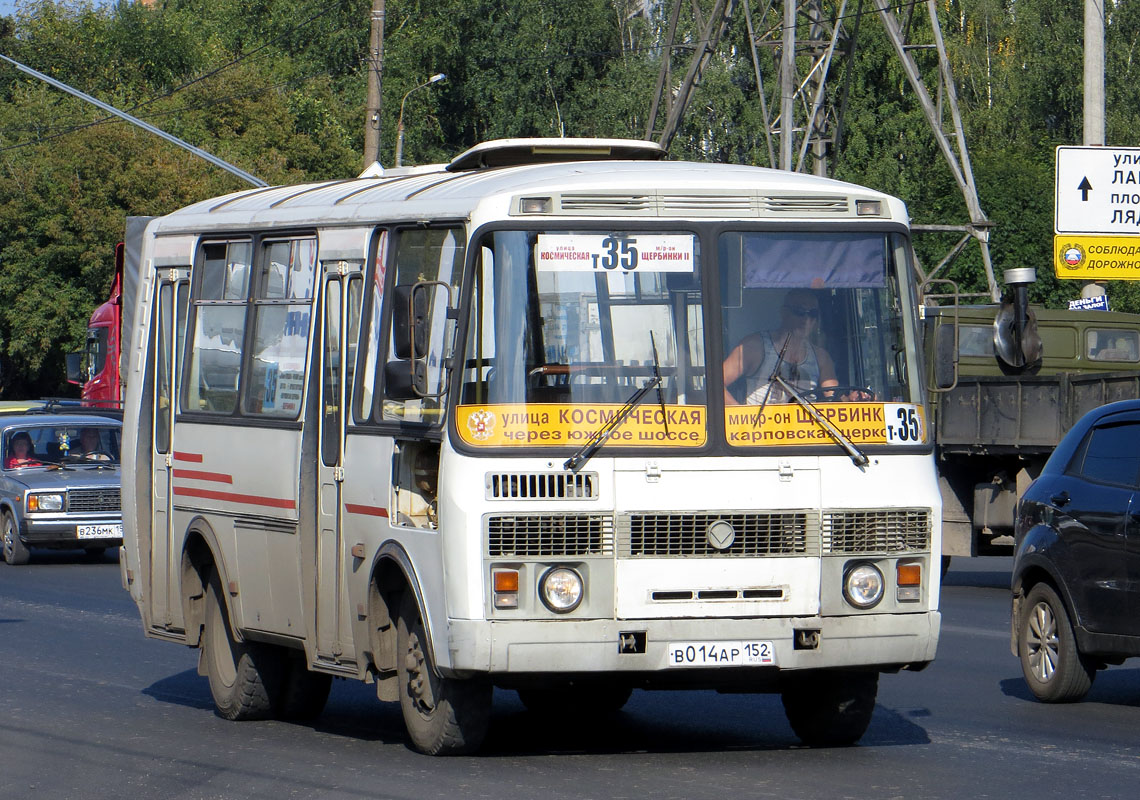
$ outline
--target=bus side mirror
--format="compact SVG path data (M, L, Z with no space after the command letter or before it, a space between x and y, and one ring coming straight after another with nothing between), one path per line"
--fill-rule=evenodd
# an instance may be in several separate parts
M428 310L428 296L419 283L412 285L399 285L394 288L393 321L392 327L393 345L393 352L396 358L404 360L424 358L427 354L428 336L427 316Z
M84 378L82 366L83 356L83 352L75 352L71 353L67 353L65 357L66 364L67 382L71 384L80 385L84 382Z
M424 397L428 394L427 375L425 363L422 359L404 360L396 360L385 363L384 377L386 394L390 399L400 401L411 400Z
M945 390L953 388L957 382L957 364L956 325L950 323L936 326L933 359L934 357L934 385L936 389Z

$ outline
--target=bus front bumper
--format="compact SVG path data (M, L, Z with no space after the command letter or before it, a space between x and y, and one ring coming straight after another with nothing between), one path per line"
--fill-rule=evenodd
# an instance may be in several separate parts
M449 649L451 672L458 675L544 673L639 673L676 672L679 665L671 662L671 646L680 643L715 643L770 642L774 667L783 670L851 668L920 669L934 659L940 628L939 611L906 614L871 614L829 617L726 619L570 620L520 620L514 621L450 620Z

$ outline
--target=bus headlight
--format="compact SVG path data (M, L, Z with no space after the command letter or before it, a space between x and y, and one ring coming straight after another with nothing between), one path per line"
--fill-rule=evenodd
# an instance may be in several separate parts
M539 584L539 593L542 600L548 609L557 613L567 613L577 608L581 602L584 592L584 582L579 573L569 567L554 567L547 571L542 577Z
M63 510L63 494L32 494L27 496L27 508L28 512L50 512Z
M881 571L871 563L857 563L849 567L845 572L843 590L845 599L853 606L860 609L868 609L873 607L882 599L884 591L884 580Z

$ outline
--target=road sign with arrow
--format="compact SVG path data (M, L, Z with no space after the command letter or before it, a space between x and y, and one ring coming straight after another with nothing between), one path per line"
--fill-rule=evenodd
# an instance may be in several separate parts
M1060 146L1056 151L1056 183L1054 261L1057 277L1094 280L1140 279L1140 148Z

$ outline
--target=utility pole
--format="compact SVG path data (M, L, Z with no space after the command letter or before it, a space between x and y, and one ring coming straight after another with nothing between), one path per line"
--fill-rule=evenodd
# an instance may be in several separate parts
M1084 0L1083 124L1083 145L1088 146L1101 146L1105 145L1104 40L1104 0ZM1082 297L1097 297L1105 294L1104 284L1086 280L1082 285Z
M364 168L367 168L379 159L379 153L381 122L382 76L385 9L385 0L373 0L371 13L367 105L365 124Z

